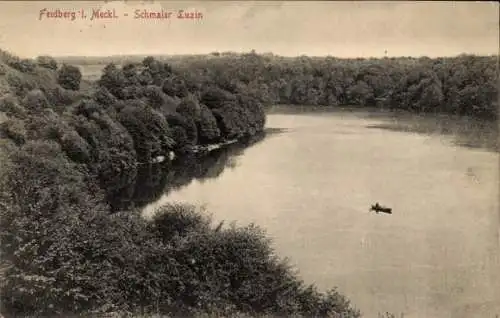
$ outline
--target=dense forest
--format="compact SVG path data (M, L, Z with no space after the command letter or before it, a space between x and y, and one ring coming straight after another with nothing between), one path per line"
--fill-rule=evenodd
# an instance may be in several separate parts
M79 67L59 63L51 57L42 56L34 60L20 58L0 50L0 134L2 165L0 169L0 245L1 311L3 316L143 315L192 316L208 315L223 316L293 315L300 316L334 316L342 312L345 317L359 317L360 313L335 288L323 293L303 282L285 260L276 255L264 231L255 225L242 226L214 224L205 211L190 205L171 204L163 206L149 219L144 218L138 208L113 209L110 199L132 187L139 169L150 169L149 177L156 169L147 163L156 157L172 152L179 158L196 156L194 150L205 145L232 140L248 142L261 134L265 123L264 106L252 94L229 92L216 82L200 86L166 63L148 57L139 62L118 66L108 64L97 82L84 81ZM137 202L190 179L194 168L203 175L217 172L197 164L187 170L179 169L175 161L166 160L158 172L158 187L153 185L151 193L134 193Z
M148 163L158 157L174 153L178 159L192 157L197 148L236 140L246 142L259 136L265 127L265 108L274 104L329 106L353 105L407 111L445 113L495 119L498 113L498 57L463 56L437 59L421 58L350 59L302 57L288 58L271 55L216 53L206 56L191 56L166 59L151 57L106 61L98 80L90 81L83 78L79 60L59 62L48 55L26 60L0 50L0 154L3 165L0 169L1 311L4 316L100 314L113 312L123 314L157 314L189 316L209 313L220 316L251 315L278 315L359 317L360 313L336 289L321 293L312 285L305 284L287 263L276 255L264 231L256 226L214 226L204 211L192 206L172 204L160 208L151 220L144 219L137 208L114 209L112 198L132 190L124 199L141 202L191 178L191 171L168 159L157 173ZM140 169L150 169L149 174L157 174L159 187L153 186L151 193L134 193ZM215 173L197 162L193 169L202 174Z
M227 91L249 94L267 105L277 104L331 106L355 106L376 107L385 109L473 116L485 119L496 119L498 114L498 56L486 56L462 55L455 57L430 58L426 57L370 58L343 59L332 57L284 57L271 54L257 54L253 51L245 54L227 53L214 53L202 56L157 57L161 60L167 60L192 83L201 86L214 82ZM131 56L116 56L108 59L123 63L138 58ZM66 58L76 64L99 63L100 59L84 62L75 58Z

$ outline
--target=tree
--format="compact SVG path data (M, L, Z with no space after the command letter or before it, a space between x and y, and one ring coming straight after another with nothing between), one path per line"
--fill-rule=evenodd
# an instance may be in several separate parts
M163 115L151 107L140 101L131 100L126 102L126 106L118 113L118 120L127 130L133 139L138 162L149 162L157 156L165 155L174 147L174 141L171 136L170 126Z
M71 65L64 64L60 69L59 68L57 81L63 88L73 90L79 90L82 77L81 72L79 68Z
M354 85L349 88L347 93L351 102L355 104L361 105L364 106L368 104L370 104L374 102L374 96L373 91L369 85L363 81L361 80Z
M116 97L120 99L124 98L123 88L126 87L127 82L125 76L121 70L117 68L115 64L110 63L103 69L101 78L98 81L98 85L105 87L108 91Z
M206 105L200 104L200 119L197 123L199 143L204 144L210 143L217 142L221 135L221 133L217 125L217 121L216 119L210 110Z

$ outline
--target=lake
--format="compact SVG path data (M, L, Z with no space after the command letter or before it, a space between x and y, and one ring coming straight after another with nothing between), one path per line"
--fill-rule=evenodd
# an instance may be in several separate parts
M417 133L402 129L386 129L391 122L405 123L404 119L389 118L386 114L373 115L359 111L272 113L267 116L267 127L284 130L268 136L262 141L233 156L231 164L208 180L195 179L159 197L143 209L146 215L163 203L174 201L205 205L216 220L234 221L241 225L254 222L266 229L279 255L289 257L303 279L324 289L336 286L368 317L377 317L377 313L389 312L406 317L492 317L500 313L499 254L499 158L498 153L484 148L458 146L454 137L449 135ZM393 208L393 215L369 213L369 207L376 202Z

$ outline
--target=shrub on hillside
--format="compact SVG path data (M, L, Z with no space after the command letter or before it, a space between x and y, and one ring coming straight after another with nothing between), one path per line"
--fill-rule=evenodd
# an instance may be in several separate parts
M209 231L211 222L210 218L202 212L206 211L199 211L195 206L191 205L174 203L175 204L167 204L156 210L153 216L153 227L156 234L165 242L170 242L176 237L182 237L187 235L190 233L201 232L205 232Z
M39 89L35 89L29 92L28 92L24 99L23 98L22 103L23 107L34 114L40 113L43 110L50 107L50 104L47 98L43 92Z
M0 123L0 136L4 138L8 138L15 142L18 145L25 143L27 139L27 134L24 123L22 120L17 119L13 118L14 119L9 119L4 122Z
M15 57L7 62L8 65L13 68L23 73L32 73L36 70L36 65L33 60L29 59L22 59Z
M59 85L55 85L55 87L49 89L45 89L45 94L50 104L53 109L60 113L67 109L67 107L78 101L83 97L82 93L70 89L66 89Z
M5 274L5 284L2 289L2 309L15 315L47 315L74 311L89 305L88 300L94 298L85 284L99 272L99 268L94 266L93 270L89 269L84 256L85 250L75 245L85 233L82 220L98 216L100 209L95 189L90 189L85 175L65 158L58 145L53 142L30 142L10 155L9 162L2 166L5 170L0 186L2 190L0 199L2 206L0 219L2 263L10 267Z
M38 56L36 60L38 65L41 67L42 67L53 70L57 70L58 66L57 62L54 58L50 56L45 55L43 56Z
M182 289L175 290L173 302L185 311L176 313L185 315L196 311L211 314L222 314L231 316L239 312L254 315L292 316L296 315L326 317L341 313L349 314L345 317L359 317L359 312L353 309L348 301L334 290L324 294L317 292L313 286L306 286L297 277L285 260L281 260L276 256L264 231L253 225L242 227L231 226L224 229L220 225L214 228L210 225L210 218L192 206L175 204L168 204L157 210L152 221L152 232L163 241L173 245L173 252L172 256L183 270L171 273L171 280L183 282Z
M2 310L4 314L19 316L69 316L88 313L101 314L108 310L119 309L156 308L157 302L162 305L169 299L155 283L157 278L164 279L161 268L156 260L166 248L148 232L146 222L138 214L130 213L109 216L107 207L101 204L103 197L82 168L68 161L57 144L37 141L29 143L11 155L1 184L0 199L2 206L0 213L1 263L8 267L2 291ZM168 256L160 265L167 265Z
M37 87L36 83L31 79L26 77L19 76L21 75L15 73L9 72L6 77L7 82L12 89L15 94L19 97L23 97L30 91L37 88Z
M37 116L30 117L26 124L27 130L27 135L30 140L51 140L59 143L62 149L71 160L78 163L90 163L91 155L91 146L77 133L75 129L68 124L71 121L67 118L58 116L55 112L50 109L48 109Z
M62 87L66 89L75 90L79 90L82 77L81 71L78 67L71 65L63 64L61 68L58 70L58 74L57 83Z
M16 97L9 94L4 96L0 97L0 112L4 112L5 113L10 117L18 118L21 119L25 119L27 115L26 109L20 105L18 100Z

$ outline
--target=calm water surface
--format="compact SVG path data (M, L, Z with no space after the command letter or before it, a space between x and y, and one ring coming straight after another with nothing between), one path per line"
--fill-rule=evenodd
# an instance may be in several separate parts
M367 317L377 317L377 313L390 312L407 317L493 317L500 314L499 254L498 153L457 147L444 137L368 128L379 123L380 119L348 113L315 114L269 114L267 127L286 128L287 132L273 135L243 152L235 169L226 169L218 178L202 182L196 181L146 207L144 213L149 213L157 206L170 201L184 201L196 204L205 204L217 220L235 221L241 225L253 222L267 229L280 255L290 257L303 279L323 289L338 286ZM377 201L393 208L394 215L368 213L369 206Z

